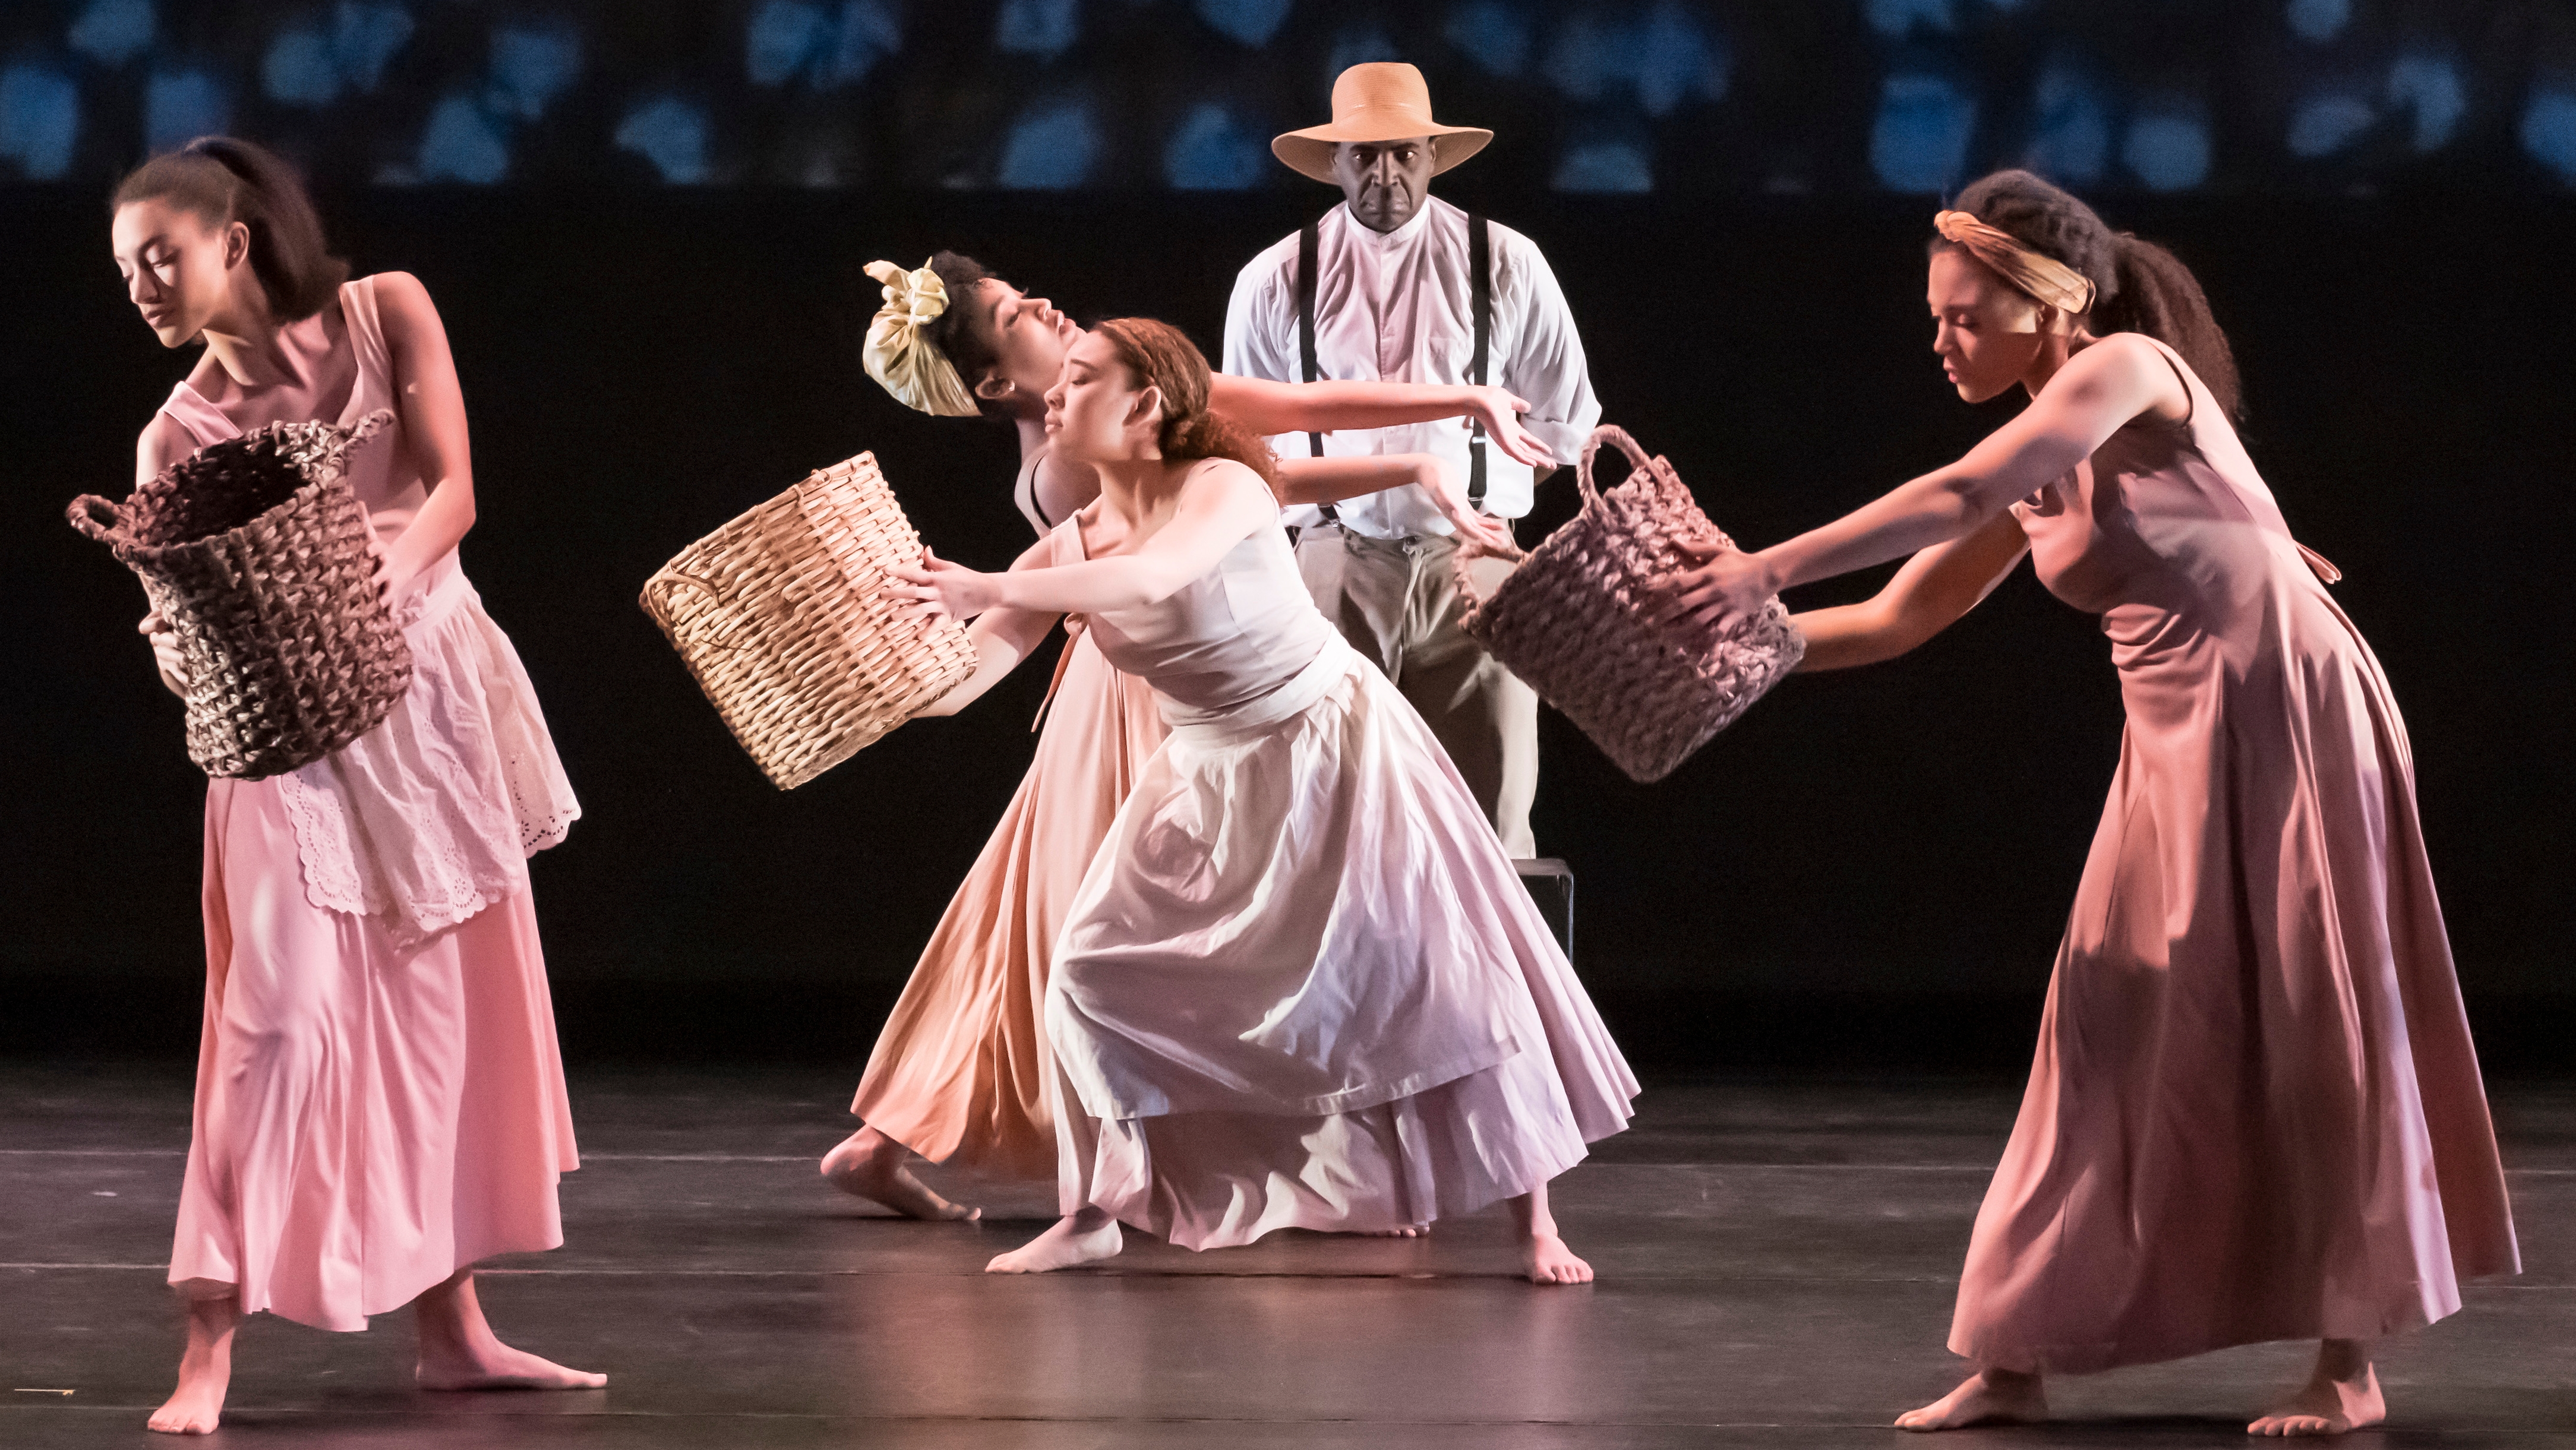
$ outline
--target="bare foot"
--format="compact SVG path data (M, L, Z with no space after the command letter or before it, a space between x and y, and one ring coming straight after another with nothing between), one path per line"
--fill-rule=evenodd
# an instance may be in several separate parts
M987 1265L987 1273L1042 1273L1107 1259L1122 1251L1123 1237L1117 1220L1097 1208L1087 1207L1063 1218L1030 1243L1017 1250L995 1256Z
M1539 1284L1569 1284L1593 1282L1594 1274L1589 1264L1571 1251L1560 1236L1549 1207L1546 1186L1542 1184L1529 1193L1508 1200L1520 1244L1523 1267L1531 1282Z
M2309 1381L2281 1405L2247 1425L2248 1434L2262 1436L2331 1436L2380 1423L2387 1417L2384 1399L2363 1341L2333 1340L2322 1341L2318 1363Z
M1894 1423L1897 1428L1921 1432L1956 1429L1978 1424L2031 1422L2045 1419L2048 1413L2041 1376L1991 1368L1972 1375L1942 1399L1899 1416Z
M1523 1246L1523 1265L1530 1281L1539 1284L1571 1284L1592 1282L1595 1274L1588 1262L1573 1253L1559 1236L1553 1233L1533 1235Z
M980 1219L981 1209L948 1201L919 1180L908 1168L909 1149L874 1129L865 1126L831 1150L821 1162L821 1174L841 1191L882 1205L915 1219L948 1221Z
M420 1344L414 1379L421 1388L431 1390L574 1390L603 1388L608 1381L606 1375L573 1370L501 1343L492 1332L478 1304L470 1269L420 1296L415 1304Z
M149 1419L148 1428L155 1432L200 1435L212 1433L218 1426L228 1387L232 1338L241 1316L236 1296L217 1299L197 1299L189 1302L187 1339L175 1392Z
M1427 1222L1387 1229L1358 1231L1351 1236L1405 1239L1429 1238L1433 1227Z

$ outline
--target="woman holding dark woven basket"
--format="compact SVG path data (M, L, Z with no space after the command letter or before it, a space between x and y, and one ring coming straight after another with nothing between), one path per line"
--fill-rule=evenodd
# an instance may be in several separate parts
M2229 349L2192 274L2165 249L2108 230L2088 206L2032 175L2008 170L1972 184L1936 219L1928 294L1945 374L1969 402L2024 387L2030 406L1964 457L1833 523L1755 554L1721 554L1675 583L1671 609L1740 616L1787 587L1914 554L1868 603L1799 614L1810 669L1859 665L1903 653L1965 614L2027 553L2052 593L2103 620L2128 714L2120 763L2059 953L2025 1103L1970 1240L1949 1346L1977 1368L1953 1393L1896 1421L1918 1431L2046 1415L2041 1375L2167 1360L2258 1340L2319 1339L2312 1378L2248 1428L2263 1435L2337 1434L2384 1418L2371 1341L2456 1312L2461 1280L2519 1268L2507 1195L2420 828L2406 730L2379 663L2327 591L2335 571L2297 544L2232 428L2238 387Z
M837 1187L920 1218L960 1218L974 1213L928 1189L905 1165L910 1154L1025 1178L1052 1174L1057 1146L1045 1095L1051 1070L1041 1016L1048 962L1065 909L1139 767L1165 734L1148 689L1104 662L1076 624L1025 779L942 919L876 1044L852 1106L865 1125L826 1155L821 1170ZM938 416L985 417L1012 425L1023 447L1014 500L1044 541L1100 491L1096 471L1049 448L1042 401L1082 330L1044 298L1030 296L953 252L911 272L882 261L869 270L886 288L866 349L867 369L903 404ZM1516 426L1515 400L1502 390L1343 382L1293 385L1217 376L1211 405L1267 434L1374 426L1473 415L1516 457L1543 458L1544 449ZM1294 501L1327 501L1420 481L1444 502L1464 537L1509 542L1490 520L1477 518L1438 458L1411 456L1297 461L1281 466L1281 492Z
M558 1246L557 1174L577 1166L525 858L561 839L578 812L523 667L458 566L455 547L476 516L465 415L441 320L418 281L396 272L346 282L298 180L268 152L229 138L207 138L147 163L124 181L113 203L114 252L132 300L165 346L206 348L139 439L138 472L147 481L190 453L266 423L393 414L395 426L351 451L347 478L371 519L383 585L412 656L410 686L379 725L320 760L280 775L209 780L204 896L209 976L195 1110L170 1277L188 1299L188 1340L176 1393L150 1420L154 1430L205 1434L219 1422L239 1317L263 1310L325 1329L350 1330L408 1302L419 1309L418 1383L427 1388L592 1388L605 1381L500 1344L480 1311L470 1266L492 1255ZM183 692L189 663L162 619L145 618L167 683Z
M1388 1233L1504 1200L1512 1206L1525 1271L1535 1283L1586 1282L1592 1271L1565 1246L1548 1211L1547 1183L1627 1122L1636 1084L1467 787L1409 703L1326 622L1302 584L1267 478L1273 463L1257 435L1211 411L1205 360L1176 329L1133 318L1103 324L1072 346L1046 421L1054 446L1098 472L1102 494L999 575L926 559L889 588L928 615L978 619L997 652L1026 652L1060 613L1083 612L1105 661L1150 683L1171 731L1139 774L1068 909L1044 997L1057 1084L1061 1222L990 1269L1037 1273L1118 1253L1123 1222L1195 1250L1248 1243L1277 1228ZM957 709L992 683L988 669L942 702Z

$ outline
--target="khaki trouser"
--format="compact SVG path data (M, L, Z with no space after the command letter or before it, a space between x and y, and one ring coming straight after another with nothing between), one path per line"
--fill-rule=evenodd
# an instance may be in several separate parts
M1446 537L1375 539L1328 524L1303 531L1296 548L1301 572L1319 608L1356 649L1378 665L1428 724L1497 830L1506 854L1518 860L1537 855L1530 819L1538 775L1537 695L1459 629L1463 603L1451 570L1456 541Z

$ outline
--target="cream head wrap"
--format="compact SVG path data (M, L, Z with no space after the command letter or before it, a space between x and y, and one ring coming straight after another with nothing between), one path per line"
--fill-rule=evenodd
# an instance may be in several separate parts
M2095 300L2095 287L2090 278L2061 262L2028 247L2018 239L1964 211L1946 210L1937 213L1933 223L1942 238L1962 247L2017 288L2042 303L2076 316L2089 312Z
M954 364L927 335L929 325L946 312L950 301L943 282L928 264L910 272L889 261L876 261L864 268L867 275L883 283L884 305L872 320L862 351L863 368L898 401L913 409L937 416L976 417L980 411Z

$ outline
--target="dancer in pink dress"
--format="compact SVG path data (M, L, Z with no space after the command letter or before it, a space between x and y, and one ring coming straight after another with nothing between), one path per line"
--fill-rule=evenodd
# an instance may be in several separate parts
M1041 1013L1053 945L1073 894L1142 764L1165 734L1149 688L1106 662L1074 621L1032 761L1014 798L941 920L874 1048L851 1109L866 1124L825 1155L821 1172L838 1187L916 1217L953 1220L978 1212L935 1193L907 1168L909 1154L1029 1179L1054 1173L1057 1139L1045 1095L1053 1073ZM868 368L899 402L934 415L991 417L1014 425L1024 451L1014 501L1043 539L1058 539L1054 526L1097 496L1100 482L1089 465L1056 456L1046 443L1042 397L1062 373L1065 350L1083 331L1044 298L1028 296L966 257L943 252L914 272L881 261L869 269L886 286L886 305L870 331ZM1215 383L1218 402L1270 431L1327 430L1475 415L1514 456L1543 459L1545 450L1518 427L1514 400L1500 389L1364 383L1289 385L1224 377ZM1499 527L1473 515L1457 482L1435 457L1408 456L1302 462L1288 486L1300 501L1334 500L1416 481L1427 485L1469 537ZM1012 645L1000 658L1013 663L1039 640Z
M995 640L1033 640L1053 613L1084 612L1103 656L1153 685L1172 734L1143 769L1070 909L1047 990L1046 1023L1056 1059L1061 1221L1032 1244L992 1261L996 1272L1036 1272L1096 1261L1120 1250L1122 1221L1195 1250L1244 1243L1280 1227L1385 1233L1508 1199L1534 1282L1584 1282L1592 1273L1556 1233L1545 1188L1597 1139L1624 1128L1637 1086L1466 787L1410 705L1325 622L1302 585L1266 476L1273 464L1255 434L1209 410L1207 365L1185 336L1157 322L1106 322L1071 348L1046 421L1057 451L1097 470L1101 496L1003 574L982 574L927 557L890 588L928 614L991 619ZM989 669L944 702L954 708L990 684Z
M169 1278L188 1299L188 1336L176 1392L149 1422L156 1430L207 1434L219 1423L238 1319L263 1310L324 1329L359 1331L371 1315L417 1305L420 1385L432 1389L599 1387L606 1381L500 1344L482 1316L470 1266L493 1255L559 1246L557 1175L577 1165L525 858L561 839L578 813L523 667L459 567L454 547L475 519L466 418L440 317L416 279L392 272L345 283L298 180L265 150L210 137L139 168L116 193L113 249L133 303L168 348L202 341L206 351L139 439L138 477L264 423L396 413L398 424L353 452L348 476L374 527L383 580L414 658L410 690L381 725L327 758L275 778L208 782L204 894L208 979L194 1119ZM170 688L184 689L176 640L150 615L143 623Z
M2237 389L2230 353L2194 278L2168 251L2109 230L2083 203L2028 173L2007 170L1972 185L1937 220L1928 296L1945 373L1968 402L2026 387L2030 407L1962 458L1829 525L1755 554L1719 555L1677 582L1672 609L1734 615L1787 587L1915 554L1874 600L1800 615L1811 669L1858 665L1904 653L1972 608L2027 552L2052 593L2103 620L2128 711L2120 763L2059 952L2031 1082L1967 1253L1949 1347L1977 1368L1953 1393L1896 1421L1917 1431L2044 1416L2043 1373L2096 1371L2266 1340L2320 1339L2313 1377L2248 1429L2262 1435L2335 1434L2385 1417L2370 1342L2456 1312L2460 1280L2519 1269L2506 1191L2417 816L2408 739L2386 676L2326 587L2334 571L2297 544L2230 425Z

